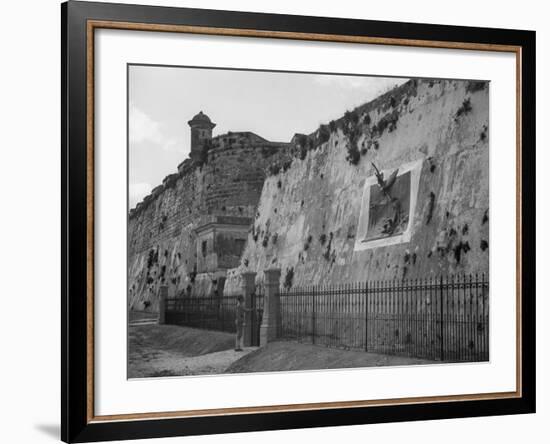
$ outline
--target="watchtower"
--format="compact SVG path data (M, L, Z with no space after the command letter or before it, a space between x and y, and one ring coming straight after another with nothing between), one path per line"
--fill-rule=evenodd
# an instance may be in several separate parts
M216 124L212 122L208 116L201 111L193 117L188 123L191 129L191 148L190 157L193 162L202 163L204 160L208 145L209 145L212 138L212 131Z

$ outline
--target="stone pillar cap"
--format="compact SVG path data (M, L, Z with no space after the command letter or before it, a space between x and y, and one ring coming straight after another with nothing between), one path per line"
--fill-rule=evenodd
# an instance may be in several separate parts
M240 275L256 275L257 273L253 271L244 271L240 273L242 274Z
M270 268L265 270L264 271L265 280L266 282L265 283L269 285L277 284L278 286L281 273L281 270L278 268Z
M242 281L242 287L244 288L249 287L253 287L255 284L256 273L251 271L246 271L241 273Z

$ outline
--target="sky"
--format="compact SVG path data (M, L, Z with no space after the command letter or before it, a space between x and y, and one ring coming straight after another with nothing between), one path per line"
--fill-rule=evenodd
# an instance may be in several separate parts
M129 69L129 203L131 209L168 175L177 171L177 165L187 158L190 148L190 128L186 122L201 110L217 125L213 131L213 136L231 131L251 131L270 141L289 142L295 133L311 133L321 124L340 117L348 110L371 100L409 79L323 74L251 71L185 67L133 66Z

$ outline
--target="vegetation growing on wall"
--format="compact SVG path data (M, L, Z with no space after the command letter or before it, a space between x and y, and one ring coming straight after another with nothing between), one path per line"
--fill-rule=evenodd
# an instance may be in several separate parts
M149 269L154 265L158 263L158 249L151 249L148 254L147 263L147 269Z
M393 110L385 115L379 120L377 124L373 126L372 132L374 136L381 137L386 130L391 133L397 128L397 123L399 119L399 114L397 110Z
M304 251L308 251L309 248L311 244L312 240L312 235L308 235L308 236L305 243L304 244Z
M281 170L281 165L277 162L273 162L268 168L269 175L278 175Z
M472 112L472 107L470 98L468 97L469 98L465 98L461 106L457 111L455 115L455 119L457 119L462 116L468 114L471 110Z
M484 81L478 81L472 80L468 82L467 83L466 88L466 92L473 93L483 90L488 84L488 82Z
M283 271L282 282L287 280L287 267L292 266L293 285L311 282L332 282L341 279L358 279L367 274L385 279L454 272L475 267L483 251L488 251L486 229L481 227L489 216L484 216L484 184L480 190L471 188L466 182L473 173L477 174L478 164L484 162L483 151L487 145L475 142L486 140L488 132L483 107L478 105L481 93L468 101L470 95L478 86L472 86L465 96L465 84L421 81L420 97L416 100L416 82L409 82L397 91L348 112L341 118L329 122L310 135L295 135L294 145L303 149L292 152L295 159L292 177L275 177L264 190L265 205L261 205L262 217L274 215L272 231L286 234L273 249L269 240L266 250L251 243L249 257L258 270L271 265L275 253ZM369 171L366 160L380 162L384 168L396 168L420 157L425 159L420 178L411 242L403 245L360 250L365 228L358 220L361 209L362 184ZM459 177L456 187L467 190L468 200L463 201L457 188L447 189L441 184L446 174L452 174L459 165L448 156L449 144L455 144L459 135L468 145L476 148L465 153L464 165L469 165L468 178ZM309 153L311 147L328 136L329 142L317 153ZM346 167L350 171L356 169L358 174L340 171L342 161L362 168ZM469 113L466 121L455 122L455 115L461 117ZM279 191L277 187L279 179L285 186ZM376 150L382 150L380 158L370 159L377 155ZM445 121L439 118L438 112L444 112ZM470 120L470 115L476 117L475 126ZM329 241L331 229L335 240ZM477 204L469 209L473 198Z
M284 279L283 287L287 290L288 290L293 286L294 272L294 267L291 267L287 268L286 273Z
M488 134L488 129L487 125L483 125L482 130L480 133L480 141L484 142L485 141L486 141Z
M361 153L358 149L356 144L351 142L348 142L346 159L349 163L353 165L357 165L359 162L361 157Z

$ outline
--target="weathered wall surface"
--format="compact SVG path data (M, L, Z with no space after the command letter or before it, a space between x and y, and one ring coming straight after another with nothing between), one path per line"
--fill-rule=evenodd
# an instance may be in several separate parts
M170 296L179 294L191 287L193 295L212 293L216 285L213 276L197 274L197 237L194 230L210 221L216 216L238 216L253 217L256 211L266 173L271 158L288 145L269 142L251 133L230 133L212 138L212 145L208 151L206 164L198 165L187 160L178 167L178 172L169 176L148 196L130 212L128 230L128 285L129 308L137 310L158 310L157 299L158 289L161 284L168 285ZM222 265L227 262L235 255L233 243L221 259Z
M282 281L289 285L329 284L365 280L419 278L440 274L488 272L489 256L489 161L488 134L489 116L488 84L480 82L456 81L412 81L357 109L306 138L295 148L296 156L289 167L268 178L264 184L257 216L238 270L232 270L226 283L225 294L239 292L239 272L246 269L256 271L260 281L266 268L274 266L282 268ZM422 163L410 242L359 251L354 251L365 178L374 175L372 161L381 169L392 169L420 159Z
M162 187L157 193L145 201L129 218L129 239L128 266L129 304L130 308L140 310L144 309L157 310L156 294L161 283L168 284L172 294L176 291L183 289L195 279L196 250L194 229L201 225L201 217L204 207L204 172L199 168L190 168L177 175L171 187Z
M288 144L270 142L250 132L241 132L237 133L230 133L212 138L212 147L208 152L208 161L205 167L206 212L226 215L254 217L266 175L266 166L270 164L274 155L275 155Z

